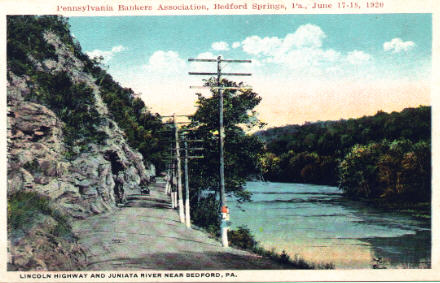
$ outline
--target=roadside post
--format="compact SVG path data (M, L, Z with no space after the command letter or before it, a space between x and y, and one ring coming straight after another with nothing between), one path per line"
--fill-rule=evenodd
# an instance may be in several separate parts
M178 198L177 193L173 192L171 193L172 207L179 206L179 216L182 223L185 223L187 228L191 228L190 207L189 176L188 159L203 158L203 156L192 156L189 154L189 150L203 150L203 148L192 148L188 147L188 142L198 142L203 140L190 140L185 138L185 133L191 130L189 129L184 129L180 132L176 124L186 124L190 122L177 122L175 117L187 117L190 115L178 115L174 114L170 116L161 116L164 117L172 117L172 123L174 127L174 132L175 148L171 148L171 154L169 158L172 162L172 166L176 169L173 170L175 179L177 184ZM181 150L184 151L184 173L185 201L185 205L183 202L182 177L181 167L182 157ZM182 136L183 148L180 145L180 136Z
M191 228L190 204L189 180L189 175L188 160L191 159L199 158L203 158L203 156L190 156L189 154L189 150L203 150L203 148L189 148L188 146L188 142L195 141L202 141L200 140L190 140L186 139L185 134L182 135L184 145L184 149L185 155L184 162L185 190L185 219L186 227Z
M224 172L224 140L225 136L223 116L223 98L222 89L234 89L230 87L221 87L221 76L251 76L251 73L222 73L221 64L222 62L233 63L251 63L251 60L232 60L224 59L220 56L218 56L217 59L195 59L191 58L187 60L190 62L217 62L217 73L207 72L189 72L189 75L202 75L217 76L217 85L216 89L218 90L219 98L219 110L218 108L219 116L219 161L220 193L221 209L220 213L221 221L221 231L222 243L223 247L229 247L227 234L228 230L228 221L223 216L222 211L228 210L226 203L225 183ZM239 89L241 88L234 88Z

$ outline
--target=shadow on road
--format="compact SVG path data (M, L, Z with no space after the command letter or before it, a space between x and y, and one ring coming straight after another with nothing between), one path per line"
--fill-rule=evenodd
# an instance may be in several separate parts
M152 197L148 195L138 194L133 194L128 196L127 197L127 202L122 206L125 207L134 207L149 208L170 209L171 205L169 201L163 199L157 198Z
M172 207L168 204L165 204L152 202L148 202L136 200L132 200L127 202L126 202L123 207L132 207L151 208L165 209L169 209Z
M206 252L201 253L195 252L189 252L185 253L156 253L145 257L131 258L122 257L100 261L90 262L88 265L88 269L92 269L99 268L100 265L107 266L111 265L118 269L118 266L122 266L127 269L145 269L168 270L212 270L237 269L241 270L250 269L279 269L283 267L258 256L239 255L230 253Z

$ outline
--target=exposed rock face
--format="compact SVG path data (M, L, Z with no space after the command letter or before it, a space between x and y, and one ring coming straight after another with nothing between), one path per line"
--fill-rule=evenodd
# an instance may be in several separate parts
M69 241L61 237L56 237L50 232L56 224L54 220L50 216L46 216L36 225L31 228L24 237L17 237L13 239L9 249L11 256L8 262L8 270L76 270L85 268L87 264L87 259L85 251L80 245L75 242Z
M51 110L42 105L25 101L25 97L31 92L29 85L29 78L16 76L11 72L8 84L9 122L8 193L27 188L46 194L74 217L86 217L87 215L104 212L115 206L116 200L123 198L123 191L135 189L149 182L151 174L155 174L153 165L147 170L144 165L142 155L130 148L124 138L124 134L113 120L109 119L107 107L100 97L99 87L95 83L95 79L89 74L82 71L83 65L59 40L56 35L46 32L45 37L49 44L54 45L59 61L45 59L42 63L32 60L38 70L53 73L63 71L68 72L72 80L77 83L84 83L94 91L96 102L95 107L103 119L99 130L106 133L107 137L103 145L89 144L86 152L81 153L72 161L66 159L62 133L62 123Z
M114 121L110 119L106 104L101 100L99 88L91 75L83 71L83 64L53 33L45 33L45 40L55 47L58 60L51 59L40 62L30 58L37 70L53 74L61 71L67 72L74 83L84 83L93 90L96 102L94 106L102 118L99 131L107 133L103 144L89 144L86 150L78 151L73 160L66 153L66 147L63 141L63 122L49 109L43 105L26 101L26 97L32 92L32 81L28 76L19 77L8 71L8 195L21 190L30 190L48 196L56 207L74 218L81 218L111 210L120 202L124 200L124 191L131 190L147 185L155 171L153 165L145 169L142 155L131 148L127 143L122 132ZM13 260L19 269L35 268L40 269L69 269L68 266L48 266L44 263L43 254L38 256L28 251L34 249L37 253L38 249L35 245L58 246L40 226L31 230L27 236L20 239L14 239L11 251ZM63 253L67 254L69 249L80 254L80 249L75 246L59 247L60 261ZM32 235L37 237L41 243L32 243ZM76 259L76 265L81 264ZM40 250L44 253L45 248Z

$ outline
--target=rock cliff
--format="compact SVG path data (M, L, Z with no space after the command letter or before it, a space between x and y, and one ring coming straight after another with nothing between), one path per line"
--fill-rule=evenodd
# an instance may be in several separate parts
M155 172L154 165L144 161L144 157L127 143L124 133L113 119L101 96L101 89L92 73L86 72L84 64L70 47L64 44L58 35L51 31L45 31L43 35L46 44L54 49L54 55L49 58L38 59L30 54L26 54L27 66L37 73L52 76L62 73L66 75L73 85L80 85L91 90L94 98L86 107L87 111L95 111L99 116L99 123L93 126L93 133L100 133L99 142L84 142L80 144L66 144L64 132L65 124L49 106L29 97L38 93L40 85L38 80L27 74L15 74L8 64L8 84L7 88L8 110L8 198L12 199L23 192L29 192L48 201L49 209L37 212L42 217L33 217L30 224L23 225L15 224L21 229L14 229L8 226L11 257L10 268L17 270L36 269L47 270L78 269L85 264L84 254L80 247L75 243L74 236L62 237L55 232L60 219L79 219L111 210L117 207L118 203L124 202L124 192L148 185L150 179ZM15 207L8 203L8 218L16 216ZM18 202L17 207L23 208L23 203ZM66 218L57 218L58 213Z

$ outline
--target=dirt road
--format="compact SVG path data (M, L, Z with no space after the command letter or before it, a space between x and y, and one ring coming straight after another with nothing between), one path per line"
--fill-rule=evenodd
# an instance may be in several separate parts
M110 213L91 217L74 223L73 228L76 233L80 237L79 241L82 246L88 249L88 270L143 270L147 269L162 270L253 269L282 269L283 267L269 260L247 252L229 248L223 248L217 240L209 238L207 234L194 228L189 230L185 225L180 223L177 211L172 209L169 198L164 192L164 183L159 182L150 187L152 193L148 196L140 195L140 192L133 192L128 197L128 203L123 207L118 208Z

